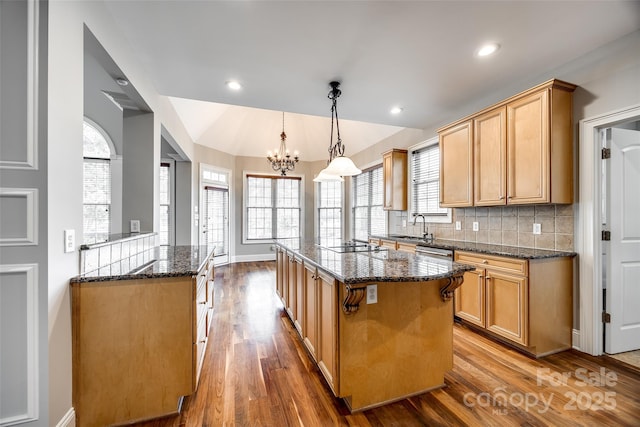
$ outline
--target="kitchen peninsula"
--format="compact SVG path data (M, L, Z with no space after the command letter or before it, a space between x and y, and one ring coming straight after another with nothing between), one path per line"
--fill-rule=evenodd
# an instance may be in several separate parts
M144 251L131 257L139 258L141 263L119 260L71 279L73 354L73 400L78 425L103 425L126 424L179 412L183 397L196 391L209 332L213 306L213 248L198 246L144 247ZM119 240L98 246L113 261L115 252L119 253L131 242ZM126 247L127 255L134 253Z
M351 411L361 411L444 386L444 373L453 368L453 311L452 298L454 290L462 283L463 273L474 268L447 260L370 246L366 247L350 245L327 248L308 242L298 247L285 241L278 241L276 245L277 257L277 271L276 290L311 356L316 362L335 395L343 398Z

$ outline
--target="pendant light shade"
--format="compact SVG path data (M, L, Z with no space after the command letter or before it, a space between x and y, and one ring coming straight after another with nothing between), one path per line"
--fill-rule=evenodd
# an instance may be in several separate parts
M345 180L339 175L333 174L327 171L328 168L324 168L326 169L321 170L318 174L313 180L315 182L332 182L339 181L337 182L342 182Z
M325 170L329 174L344 176L351 176L360 174L362 172L361 169L357 168L351 159L347 157L341 156L332 160Z

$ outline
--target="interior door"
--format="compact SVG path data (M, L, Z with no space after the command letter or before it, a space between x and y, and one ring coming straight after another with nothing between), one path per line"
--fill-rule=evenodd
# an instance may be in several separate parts
M215 246L214 257L214 262L216 265L228 263L229 233L229 212L228 189L224 188L206 186L204 190L204 198L205 204L204 208L203 229L206 245L210 247Z
M640 131L612 128L610 136L611 159L608 168L608 185L606 191L608 198L609 224L607 224L611 234L608 263L606 270L609 275L607 280L606 301L607 312L611 315L611 321L605 325L605 351L610 354L640 349L640 221L637 216L640 211L640 192L638 188L640 181Z

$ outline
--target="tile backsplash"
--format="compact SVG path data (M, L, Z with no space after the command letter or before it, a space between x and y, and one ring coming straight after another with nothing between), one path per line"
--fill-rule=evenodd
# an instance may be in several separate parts
M454 208L452 212L452 223L427 223L429 233L433 233L435 238L493 244L499 244L512 246L569 251L574 251L574 205L528 205L522 206ZM409 219L406 211L389 213L389 233L406 234L420 236L423 228L420 220L413 226L413 218ZM541 234L537 235L533 234L533 223L541 224ZM455 230L455 221L460 221L462 230ZM473 231L473 222L478 222L478 231ZM406 221L406 227L403 227L403 221Z

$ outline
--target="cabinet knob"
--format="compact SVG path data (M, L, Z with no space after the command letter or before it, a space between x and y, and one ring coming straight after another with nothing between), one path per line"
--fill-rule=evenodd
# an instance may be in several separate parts
M199 341L201 342L199 343L203 344L207 341L204 339Z
M204 302L200 302L199 304L204 305L206 304L206 301L202 301Z

